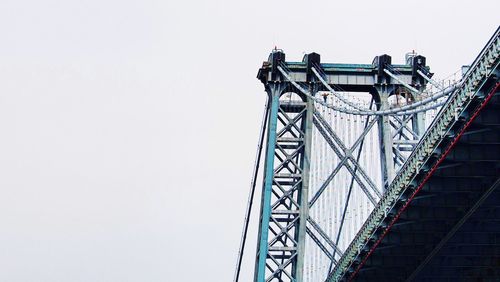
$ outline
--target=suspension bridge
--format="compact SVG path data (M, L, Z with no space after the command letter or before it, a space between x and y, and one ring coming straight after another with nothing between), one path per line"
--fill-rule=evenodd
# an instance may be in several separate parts
M256 187L261 187L258 239L253 281L278 281L498 281L500 274L500 162L500 114L499 75L500 31L499 27L472 63L451 78L435 79L425 57L414 53L407 53L404 64L393 64L390 55L376 56L371 64L341 64L321 62L321 55L314 53L306 54L301 62L288 62L282 50L273 50L258 72L257 78L262 82L268 95L235 272L234 281L239 281ZM259 171L263 172L261 186L257 182Z

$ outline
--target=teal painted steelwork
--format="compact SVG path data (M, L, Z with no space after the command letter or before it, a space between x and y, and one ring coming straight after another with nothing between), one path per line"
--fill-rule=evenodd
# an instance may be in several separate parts
M263 197L262 207L261 232L260 236L257 273L256 274L256 282L265 282L266 258L268 251L268 242L269 222L271 214L271 202L272 184L274 176L274 158L276 141L279 104L280 91L275 91L272 89L270 95L271 104L270 106L269 125L265 167L265 175Z
M275 281L286 281L290 282L303 281L302 277L308 278L309 273L304 258L317 248L314 244L305 251L305 238L312 239L323 252L336 263L335 253L342 254L327 234L320 241L314 232L325 234L321 228L312 229L306 224L309 219L308 203L309 167L313 121L312 116L313 100L322 106L322 99L313 95L319 91L330 91L342 97L342 92L370 93L376 102L377 87L383 84L387 93L389 85L392 90L401 85L398 81L392 81L385 73L379 74L383 68L373 64L321 64L318 58L314 60L305 58L304 62L286 62L284 52L275 50L259 70L257 77L264 85L271 101L270 108L268 139L261 208L261 212L254 282ZM415 80L412 65L390 65L392 71L396 71L401 80L409 83ZM373 182L361 168L353 157L351 161L356 168L350 171L361 186L365 179L368 184ZM349 109L358 107L353 103L345 102L340 98L348 106L333 108L338 112L356 114L356 110ZM282 93L295 93L296 95L289 95L290 99L278 100ZM332 250L325 248L323 239L327 240ZM365 115L372 115L375 111L370 108ZM360 180L357 174L364 175L364 180ZM348 151L339 144L340 150ZM320 77L325 84L319 82ZM334 171L332 178L338 173ZM298 101L297 96L303 100ZM336 152L340 157L341 152ZM329 90L334 88L341 90Z
M327 281L339 281L345 276L355 261L361 262L366 250L372 251L376 246L369 246L370 242L380 242L380 236L375 233L383 225L388 213L394 209L407 190L414 195L418 182L415 178L426 162L435 151L442 139L446 137L456 119L463 114L473 99L484 100L484 94L479 90L490 77L498 74L500 66L500 29L499 27L469 69L460 88L453 94L435 119L390 185L386 193L364 224L334 269L329 275Z
M322 63L321 67L326 73L333 72L342 72L365 73L369 73L373 72L376 68L373 64L356 64L334 63ZM294 70L304 69L305 72L306 66L304 62L286 62L286 65L289 69ZM411 65L399 65L395 64L390 67L400 72L411 72L412 70Z

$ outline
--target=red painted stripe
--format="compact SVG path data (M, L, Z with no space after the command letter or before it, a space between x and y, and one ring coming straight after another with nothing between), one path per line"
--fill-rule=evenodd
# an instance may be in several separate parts
M381 236L375 243L355 271L349 278L348 281L352 281L359 271L364 264L380 243L384 238L395 223L406 209L410 203L416 195L422 188L430 178L437 169L439 165L444 159L456 144L465 131L470 125L489 101L500 86L500 82L497 82L494 88L490 92L479 108L476 110L471 118L465 125L460 132L454 139L437 162L428 173L424 179L405 204L398 212Z

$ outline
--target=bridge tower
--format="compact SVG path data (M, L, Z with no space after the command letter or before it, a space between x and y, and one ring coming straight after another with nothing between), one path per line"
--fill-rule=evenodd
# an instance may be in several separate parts
M312 246L305 241L313 241L315 245L330 262L329 272L336 261L343 255L338 245L353 184L361 189L373 206L382 196L384 190L389 184L424 130L422 113L407 105L402 115L390 117L394 103L399 104L399 99L403 99L410 104L422 100L421 93L432 76L423 56L411 56L404 65L393 65L389 55L376 56L372 64L321 64L319 54L311 53L304 56L302 62L286 62L284 51L274 50L259 70L257 78L263 83L268 97L267 112L267 135L257 250L254 281L305 281L305 259ZM343 170L348 171L350 180L349 196L343 206L343 214L337 234L330 233L310 215L310 209L321 204L318 200L331 185L331 181ZM327 96L333 94L346 104L346 108L336 108L340 111L348 111L352 114L367 117L365 126L354 144L346 144L316 109L316 104L327 104ZM311 174L312 153L314 152L313 131L325 141L341 161L326 180L312 187ZM381 180L374 179L360 164L361 149L364 139L372 128L378 129L378 158L380 162L379 172L382 176ZM373 107L364 108L349 102L347 96L342 98L343 93L362 93L370 93ZM372 127L376 122L379 127Z

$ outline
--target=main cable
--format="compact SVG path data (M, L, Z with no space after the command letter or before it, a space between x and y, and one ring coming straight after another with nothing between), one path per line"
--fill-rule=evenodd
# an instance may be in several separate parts
M355 110L342 107L338 107L327 103L323 101L319 98L313 96L298 83L292 79L290 75L286 72L282 66L278 66L278 69L289 82L305 95L324 107L330 108L336 111L349 114L358 115L404 115L427 111L441 106L445 104L445 101L441 102L437 102L430 105L426 105L432 102L436 101L440 98L448 95L454 92L461 84L451 86L437 94L429 97L417 102L397 108L386 110L379 110L375 111L371 110L367 111ZM415 109L423 105L427 106L425 106L418 109Z
M267 121L269 114L269 106L270 100L271 99L266 100L263 117L257 149L250 189L247 204L244 221L244 225L238 253L236 267L234 277L234 282L238 282L240 273L247 235L249 223L253 202L255 191L256 183L258 175L261 156L266 129Z

